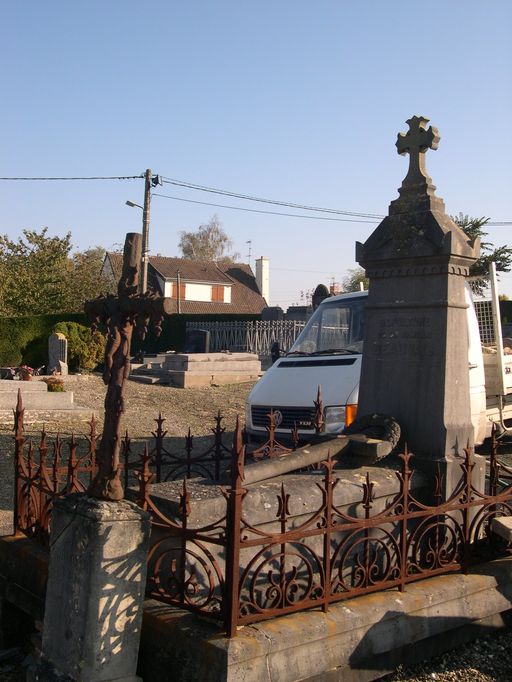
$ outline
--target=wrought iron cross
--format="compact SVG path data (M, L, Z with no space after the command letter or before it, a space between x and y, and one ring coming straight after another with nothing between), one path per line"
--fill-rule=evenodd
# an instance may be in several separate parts
M153 325L158 335L161 331L161 324L165 313L170 311L170 300L152 293L138 294L139 269L141 260L141 248L142 236L137 233L128 233L125 240L122 273L118 286L118 294L105 296L85 303L85 312L91 321L93 329L98 328L107 332L103 380L107 387L105 401L104 428L97 454L98 471L87 492L92 496L105 500L116 501L123 499L124 493L120 475L120 453L121 439L120 420L125 407L124 400L125 385L130 372L130 351L133 332L135 327L143 339L149 324Z
M435 150L438 148L440 137L437 128L430 126L427 130L426 125L430 120L421 116L414 116L407 121L410 130L406 133L399 133L397 138L396 145L398 153L402 155L409 153L409 167L408 172L402 183L402 188L415 185L428 183L431 181L426 169L425 158L425 153L429 148Z

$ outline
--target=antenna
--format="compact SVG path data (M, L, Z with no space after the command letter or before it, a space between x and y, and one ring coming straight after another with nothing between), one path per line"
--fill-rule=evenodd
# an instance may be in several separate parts
M248 240L244 243L248 244L248 253L247 255L249 267L251 264L251 254L252 240Z

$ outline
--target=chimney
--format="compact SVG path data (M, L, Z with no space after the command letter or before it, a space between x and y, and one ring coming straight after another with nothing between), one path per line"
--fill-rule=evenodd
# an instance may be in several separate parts
M261 257L255 261L256 269L256 282L259 289L260 293L265 300L268 306L270 305L269 292L269 259L266 257Z

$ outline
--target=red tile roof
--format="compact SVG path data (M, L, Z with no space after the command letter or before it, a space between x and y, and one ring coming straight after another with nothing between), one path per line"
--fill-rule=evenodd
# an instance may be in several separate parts
M155 272L159 273L164 279L175 279L179 268L181 281L185 282L189 281L207 283L231 284L231 303L191 301L181 300L181 312L189 314L260 314L263 308L267 306L265 300L261 295L256 283L255 277L249 265L242 263L217 263L158 256L150 256L148 278L150 287L157 288L158 282ZM106 258L108 258L116 280L120 278L123 258L122 253L107 253ZM177 313L177 300L172 302Z
M179 270L181 282L191 281L193 282L212 283L231 283L230 279L216 263L211 261L197 261L188 259L158 256L150 256L150 265L166 279L176 279Z

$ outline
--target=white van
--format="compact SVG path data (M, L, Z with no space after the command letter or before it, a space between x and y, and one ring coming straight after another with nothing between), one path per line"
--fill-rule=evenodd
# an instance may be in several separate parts
M355 419L357 411L359 383L363 347L365 308L368 292L364 291L327 298L318 307L289 351L268 369L249 394L246 409L246 429L249 437L258 440L265 439L271 409L274 414L277 438L286 439L296 423L300 437L307 440L314 436L313 420L315 412L314 402L320 385L324 407L325 435L338 434ZM491 419L502 422L505 417L512 417L512 355L503 357L503 353L486 347L489 352L483 355L476 310L467 284L466 293L469 346L468 357L472 419L475 429L475 444L480 444L490 433ZM502 338L500 325L497 338Z

